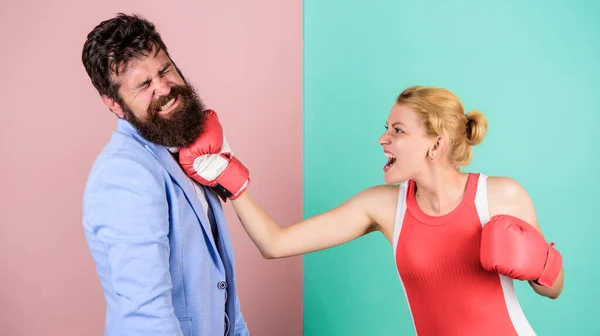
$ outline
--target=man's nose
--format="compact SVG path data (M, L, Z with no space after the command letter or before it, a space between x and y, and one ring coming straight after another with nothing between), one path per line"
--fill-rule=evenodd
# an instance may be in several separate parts
M171 87L168 82L164 78L160 77L153 78L154 92L157 97L167 96L170 93Z

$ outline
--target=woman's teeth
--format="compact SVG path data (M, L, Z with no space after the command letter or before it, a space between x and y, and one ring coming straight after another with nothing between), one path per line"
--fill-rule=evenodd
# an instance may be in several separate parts
M388 163L387 161L386 167L390 167L395 163L396 159L397 158L393 155L389 153L385 153L385 154L388 158Z
M175 101L175 98L170 99L167 103L160 107L160 110L163 111L167 110L168 109L172 106Z

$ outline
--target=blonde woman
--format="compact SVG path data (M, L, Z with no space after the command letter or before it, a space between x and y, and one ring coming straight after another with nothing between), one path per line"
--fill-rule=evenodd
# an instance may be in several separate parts
M399 95L389 114L385 130L379 141L388 160L384 167L386 184L366 189L333 209L284 228L275 223L253 200L249 191L249 173L245 166L233 156L225 140L216 113L212 113L204 134L191 147L181 150L180 162L189 175L201 183L212 187L225 199L230 199L240 220L250 237L266 258L280 258L313 252L342 244L374 231L380 231L392 245L399 278L407 298L416 333L422 335L535 335L519 304L513 285L513 280L528 281L535 292L549 298L558 298L563 288L562 257L552 244L548 244L539 228L533 203L527 193L517 181L507 177L489 177L481 173L462 173L459 168L471 162L471 147L480 143L486 134L487 120L480 111L472 111L465 114L460 100L447 89L428 87L409 87Z

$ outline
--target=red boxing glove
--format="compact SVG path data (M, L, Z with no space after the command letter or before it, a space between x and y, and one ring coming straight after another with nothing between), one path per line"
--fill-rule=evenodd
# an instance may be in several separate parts
M224 136L222 127L218 119L216 112L212 110L208 110L203 133L198 137L192 145L180 149L179 154L179 162L186 174L202 185L208 186L214 189L224 202L228 199L234 200L246 190L249 182L249 171L233 154Z
M480 254L480 260L484 269L498 273L514 279L533 281L547 288L552 287L562 268L562 256L554 247L554 243L548 244L538 230L523 220L509 215L498 215L492 217L488 223L483 226L481 239Z

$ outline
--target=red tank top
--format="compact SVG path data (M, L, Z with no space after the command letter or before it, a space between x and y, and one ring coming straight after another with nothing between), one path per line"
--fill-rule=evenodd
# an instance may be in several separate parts
M415 199L415 181L404 182L400 185L394 232L394 254L400 281L407 299L416 332L419 336L440 335L536 335L525 317L516 297L512 279L495 273L485 271L480 264L479 251L482 226L489 221L487 198L487 177L482 174L470 173L463 199L454 210L444 216L430 216L420 209Z

